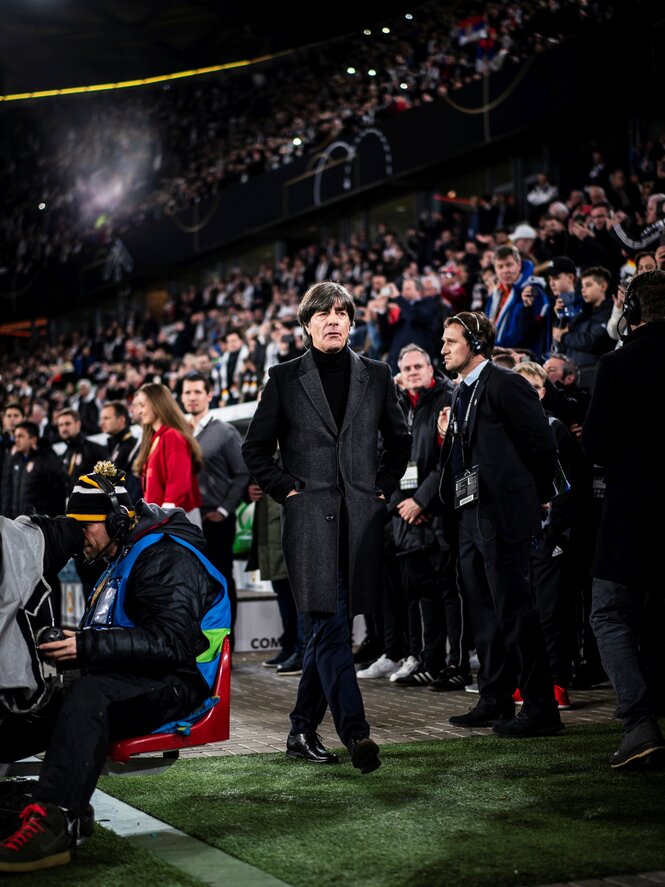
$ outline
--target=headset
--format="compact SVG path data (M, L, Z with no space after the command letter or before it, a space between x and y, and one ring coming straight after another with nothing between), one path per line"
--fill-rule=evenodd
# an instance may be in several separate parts
M467 333L471 350L474 355L482 353L484 346L484 344L477 336L467 325L459 315L455 315L453 319L458 321L463 326ZM478 317L475 313L474 317L476 324L476 333L480 333L480 327Z
M97 474L95 478L100 488L108 497L111 503L112 510L107 516L105 522L106 531L112 541L118 540L123 544L126 540L132 526L132 520L126 507L119 504L113 484L106 478Z
M631 333L631 327L641 324L641 307L636 292L637 287L636 280L640 275L634 275L629 282L625 290L623 311L617 324L617 331L622 341L625 341Z

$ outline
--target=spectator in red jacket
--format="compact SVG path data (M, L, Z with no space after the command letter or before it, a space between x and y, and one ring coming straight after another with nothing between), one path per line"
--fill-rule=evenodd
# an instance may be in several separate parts
M134 463L134 471L142 480L145 500L167 509L179 507L186 511L191 519L200 526L200 507L202 500L196 475L202 464L201 449L168 387L158 383L148 383L141 386L134 399L135 413L143 424L143 435L138 455Z

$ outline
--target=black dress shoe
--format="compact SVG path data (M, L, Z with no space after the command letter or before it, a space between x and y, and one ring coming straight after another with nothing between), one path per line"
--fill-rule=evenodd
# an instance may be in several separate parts
M504 704L497 704L482 698L482 697L474 709L463 715L453 716L449 718L449 723L461 727L468 728L489 727L494 725L498 721L513 719L515 707L512 699Z
M350 753L353 766L358 769L364 774L372 772L381 767L381 762L378 756L379 747L369 736L352 738L349 742L348 749Z
M497 721L493 726L493 732L501 736L512 738L525 738L555 735L563 731L565 726L560 719L558 709L544 713L531 713L522 709L518 715L510 720Z
M330 752L323 746L321 737L314 733L311 734L301 733L299 734L289 734L287 738L287 749L286 753L287 757L302 759L311 763L328 764L336 764L340 762L338 756Z

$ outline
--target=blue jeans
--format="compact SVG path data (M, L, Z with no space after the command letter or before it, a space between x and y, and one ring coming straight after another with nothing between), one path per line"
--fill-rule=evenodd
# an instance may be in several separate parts
M346 746L352 738L370 735L369 726L365 718L364 706L356 675L350 639L348 609L348 591L341 573L338 578L338 603L337 612L333 614L311 613L312 631L304 655L302 673L298 688L295 706L290 716L292 733L315 733L329 705L337 733Z
M596 638L603 666L614 688L618 702L617 713L623 722L626 732L646 721L652 721L658 717L657 704L653 691L662 691L662 639L658 636L662 629L662 622L651 610L650 603L657 602L658 596L651 597L639 588L594 578L590 622Z

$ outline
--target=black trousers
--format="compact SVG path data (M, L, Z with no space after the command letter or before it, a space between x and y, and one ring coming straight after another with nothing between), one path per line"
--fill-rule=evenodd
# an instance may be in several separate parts
M357 679L350 640L348 606L348 592L345 580L340 572L338 580L338 608L335 614L312 614L312 632L304 654L302 673L298 688L296 702L290 716L292 734L316 732L329 706L338 735L346 746L352 738L369 736L370 729L365 717L364 706Z
M532 553L530 558L532 591L545 639L554 683L565 688L569 686L573 655L572 629L574 621L574 614L572 602L567 606L564 581L565 573L565 553L553 557L549 552L541 554Z
M233 646L233 629L235 625L237 613L237 595L233 572L234 559L233 554L233 547L235 536L236 519L234 514L219 522L202 519L203 532L208 546L208 556L213 565L220 571L227 581L227 589L231 610L231 632L230 639Z
M441 671L445 664L446 654L446 630L444 606L436 563L438 552L433 553L422 551L403 555L398 558L402 583L407 599L409 642L409 654L421 660L428 671L435 674Z
M14 761L46 750L34 796L38 802L57 804L79 817L83 814L94 791L104 763L109 742L124 738L146 734L171 721L189 714L203 701L204 695L177 678L161 679L116 672L85 674L74 680L65 691L55 695L43 709L31 715L6 714L0 721L0 762Z
M529 573L530 539L517 542L508 542L496 535L489 523L481 519L477 508L462 509L459 519L459 549L464 588L467 595L480 667L477 679L481 696L498 703L507 703L518 686L521 692L525 711L548 712L555 708L552 677L542 629L531 594Z

